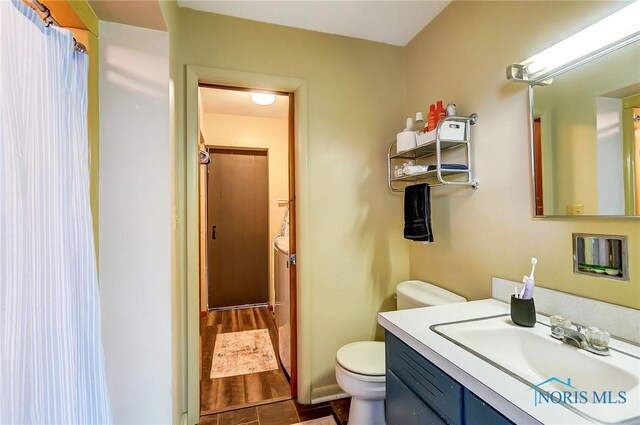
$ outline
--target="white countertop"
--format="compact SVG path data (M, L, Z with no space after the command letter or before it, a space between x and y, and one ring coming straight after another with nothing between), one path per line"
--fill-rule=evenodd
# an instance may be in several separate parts
M518 424L540 423L549 424L579 424L591 422L559 404L546 403L535 406L531 388L527 385L429 329L431 325L503 314L509 314L509 304L492 299L478 301L380 313L377 320L380 324L408 345L512 421ZM547 316L538 315L537 320L543 323L549 323ZM640 354L640 350L635 345L633 351L635 355ZM615 347L618 342L612 339L610 346ZM629 344L622 343L625 349L629 349Z

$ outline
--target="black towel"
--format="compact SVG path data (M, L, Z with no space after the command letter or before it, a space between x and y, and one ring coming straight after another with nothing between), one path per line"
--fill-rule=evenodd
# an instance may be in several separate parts
M413 241L434 242L431 224L430 191L430 186L427 184L418 184L405 187L404 200L404 237Z

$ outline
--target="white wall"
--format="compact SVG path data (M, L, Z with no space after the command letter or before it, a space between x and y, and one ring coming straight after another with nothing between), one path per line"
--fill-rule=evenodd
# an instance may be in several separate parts
M171 293L171 235L172 157L169 122L169 50L167 33L119 24L100 22L100 273L103 331L109 389L115 424L163 424L172 422Z
M612 215L624 215L625 211L624 194L623 161L622 104L620 99L604 97L596 97L596 137L597 162L598 204L599 214Z

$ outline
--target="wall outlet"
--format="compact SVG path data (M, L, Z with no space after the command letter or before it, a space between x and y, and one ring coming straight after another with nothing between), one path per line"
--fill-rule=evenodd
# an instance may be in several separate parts
M583 215L584 213L584 205L582 204L574 204L572 205L567 205L566 208L566 214L569 215Z

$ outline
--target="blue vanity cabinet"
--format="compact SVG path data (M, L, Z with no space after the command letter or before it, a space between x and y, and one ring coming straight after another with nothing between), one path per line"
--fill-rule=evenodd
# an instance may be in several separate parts
M436 413L425 403L391 371L388 371L386 378L386 421L387 425L420 425L425 424L442 425L446 424L437 413Z
M387 330L386 335L386 425L417 425L430 424L479 425L506 425L512 423L498 412L426 359Z
M463 399L464 409L464 423L467 425L505 425L512 424L512 422L490 406L488 405L465 387Z

